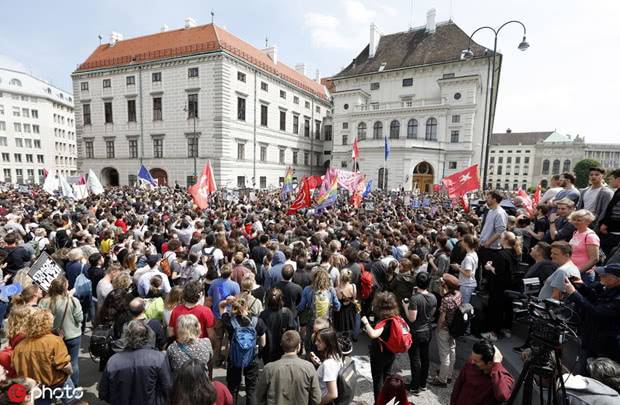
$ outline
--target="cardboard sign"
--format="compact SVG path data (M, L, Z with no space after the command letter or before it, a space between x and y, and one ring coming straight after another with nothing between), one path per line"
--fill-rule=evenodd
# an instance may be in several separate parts
M63 274L63 269L44 251L36 260L29 270L28 275L32 278L33 282L39 286L43 290L47 292L53 280L60 275Z

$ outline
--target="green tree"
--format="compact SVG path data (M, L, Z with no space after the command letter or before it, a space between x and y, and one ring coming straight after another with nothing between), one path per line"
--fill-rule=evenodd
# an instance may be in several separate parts
M595 160L591 159L583 159L574 165L574 170L576 178L576 187L580 188L587 187L588 185L589 172L589 168L594 167L600 167L601 163Z

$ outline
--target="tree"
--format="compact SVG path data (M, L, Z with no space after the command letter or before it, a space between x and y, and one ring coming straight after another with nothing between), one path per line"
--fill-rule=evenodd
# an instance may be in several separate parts
M580 188L587 187L589 182L588 180L589 176L589 169L592 167L600 167L601 163L595 160L591 159L583 159L574 165L574 170L576 178L576 187Z

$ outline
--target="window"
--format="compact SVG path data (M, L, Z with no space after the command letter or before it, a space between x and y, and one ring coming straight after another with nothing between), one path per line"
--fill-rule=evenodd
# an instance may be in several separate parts
M319 112L321 111L320 106L316 106L315 108L315 112L317 113L321 113Z
M320 134L321 136L321 122L317 120L315 120L315 139L319 140L321 139Z
M493 156L491 157L490 158L490 163L495 163L495 157Z
M237 159L240 160L244 160L245 158L245 144L241 143L238 143L237 146Z
M39 155L41 154L37 155L37 163L44 163L44 155Z
M17 153L15 153L14 156L14 161L21 164L22 160L21 154Z
M518 164L520 164L521 157L519 156L518 155L515 159L515 163Z
M347 161L341 161L341 168L347 168Z
M400 122L397 120L393 120L390 125L390 139L397 139L399 138L400 126Z
M153 138L153 157L156 158L163 158L164 153L163 152L164 142L163 137L155 137L157 138Z
M529 164L530 159L529 155L528 157L524 157L524 162L525 164Z
M23 124L23 131L26 133L31 133L31 125L29 124Z
M560 160L557 160L557 159L553 161L552 172L552 174L559 174L560 172Z
M4 121L0 121L0 131L6 131L6 123Z
M342 134L342 145L348 145L348 135L344 134L343 136Z
M570 172L571 168L571 161L567 159L563 163L562 172Z
M88 91L89 89L89 83L87 82L82 82L80 83L81 91Z
M34 143L34 147L40 149L41 147L41 142L40 140L36 140L35 138Z
M260 148L260 161L262 162L266 162L267 158L267 146L263 145L261 145Z
M453 170L457 168L457 162L455 161L450 161L449 164L449 169Z
M102 86L104 88L111 88L111 79L103 79Z
M298 156L299 152L297 151L293 151L293 164L296 165L298 164Z
M26 148L32 148L32 140L30 139L24 139L24 143Z
M31 113L32 118L38 118L38 110L33 109L32 108Z
M279 148L279 162L280 164L284 164L285 162L285 149L281 148L280 150Z
M437 139L437 121L435 118L431 117L426 122L426 126L425 139L428 140L436 141Z
M90 104L84 104L82 105L83 109L83 121L84 125L91 125L91 119Z
M188 97L188 119L194 118L198 118L199 117L198 112L198 94L189 94Z
M246 74L242 72L238 71L237 74L237 80L245 83L246 81Z
M383 130L383 126L382 122L378 121L374 123L373 128L373 139L381 139L383 134L382 135Z
M309 101L305 101L305 108L308 109L310 108L310 103Z
M246 119L246 99L241 97L238 97L237 104L237 116L238 120L245 121Z
M94 158L94 151L93 142L92 140L90 141L85 141L84 143L85 147L85 151L86 157L91 159ZM113 149L113 143L112 145L112 151ZM106 146L107 148L107 143Z
M7 141L7 137L0 137L0 146L6 146L8 145Z
M265 82L261 82L261 90L266 91L268 91L268 84Z
M135 122L137 121L136 114L136 100L132 99L127 101L128 119L127 117L128 122Z
M402 81L402 87L411 87L413 84L413 78L404 78Z
M27 154L25 155L26 157L26 162L29 163L33 163L33 155L31 154Z
M502 167L501 165L497 167L497 175L502 175Z
M520 165L519 167L518 165L514 167L514 175L518 176L520 173Z
M367 126L365 122L360 122L358 125L358 140L365 140L366 138L366 136Z
M153 98L153 121L160 121L163 119L162 108L162 98L160 97L157 97Z
M132 158L138 158L138 140L136 139L130 139L129 142L129 157Z
M7 168L6 168L3 170L4 174L5 182L11 182L11 169Z
M245 176L237 176L237 187L240 188L245 188Z
M199 151L199 140L197 136L190 136L192 137L188 137L188 157L192 158L197 157L198 157Z
M280 111L279 127L281 131L286 131L286 112L284 111Z
M126 79L126 86L135 85L135 76L131 75L133 76L127 76Z
M17 132L22 132L22 130L21 123L14 123L14 131Z
M199 68L197 67L190 67L192 68L188 68L188 78L192 78L199 77Z
M299 132L299 116L297 115L293 115L293 134L298 134Z
M452 123L460 123L460 115L452 115Z
M261 105L261 126L267 127L268 125L268 106L266 105Z
M26 108L22 108L22 116L26 118L29 118L29 114L30 110ZM63 118L64 120L64 117Z
M21 147L19 148L23 147L23 139L21 138L15 138L15 141L16 147Z
M305 119L304 122L304 137L310 137L310 121L309 119Z
M380 87L380 83L378 82L374 82L370 84L370 90L378 90Z
M284 90L280 90L279 95L280 93L280 98L285 99L286 99L286 92Z
M110 102L105 102L104 105L104 111L105 119L105 123L113 123L113 118L112 103Z
M499 156L501 157L498 157L498 163L501 163L499 164L503 163L503 156Z
M20 117L21 115L21 111L19 107L13 107L13 116L16 117Z
M4 105L0 105L0 115L4 115ZM0 91L0 95L1 97L1 93Z
M332 126L330 125L325 125L324 128L324 136L325 134L324 140L327 141L331 141L332 139Z
M156 72L152 73L152 82L161 82L162 80L161 72Z
M452 130L451 133L451 143L458 143L459 141L459 131L457 130Z
M507 165L508 164L511 164L512 162L512 157L510 156L508 156L506 160Z
M309 164L309 157L310 155L308 151L304 151L304 163L302 163L306 166L310 165Z
M380 168L378 171L378 188L380 189L384 189L387 187L389 174L389 170L385 168Z
M8 153L2 153L2 158L3 162L10 162L10 154Z
M416 139L417 137L418 127L418 123L416 119L411 119L408 121L407 132L407 138L410 139Z
M348 122L343 122L342 125L342 129L348 129Z
M265 189L267 187L267 183L266 176L260 176L259 179L259 186L261 189Z

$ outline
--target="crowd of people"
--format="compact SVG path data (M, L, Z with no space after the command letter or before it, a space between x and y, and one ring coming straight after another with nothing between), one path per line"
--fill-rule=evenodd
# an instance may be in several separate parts
M215 193L204 211L196 207L185 190L165 187L153 189L117 187L79 201L56 198L35 187L0 192L0 220L2 275L0 305L1 333L6 343L0 355L0 400L13 397L18 383L24 404L33 399L35 387L73 393L80 384L79 353L87 350L100 364L99 398L111 404L353 404L357 374L352 356L369 356L374 403L385 404L394 398L402 405L431 386L446 387L453 383L451 404L500 404L511 396L516 378L502 364L503 357L495 342L511 337L514 321L512 303L505 291L521 288L522 278L540 280L539 299L554 299L570 305L582 320L577 330L582 342L575 372L611 390L606 394L620 401L620 251L620 169L610 173L606 185L604 169L591 168L589 188L578 190L571 172L555 177L534 211L520 197L492 190L469 209L454 207L442 192L424 196L431 203L413 209L408 192L372 192L359 209L341 199L335 206L318 214L308 210L287 216L288 203L271 192L238 195ZM64 270L45 290L27 275L33 261L45 252ZM457 340L466 335L478 336L467 363L455 374ZM408 356L411 379L395 375L395 360L400 353ZM76 403L80 398L56 393L54 397L39 396L34 403ZM431 352L436 345L439 368L431 371ZM369 341L368 350L353 350L358 340ZM514 350L526 352L533 342L529 339ZM214 370L225 370L224 382L213 377ZM466 315L476 308L473 321Z

